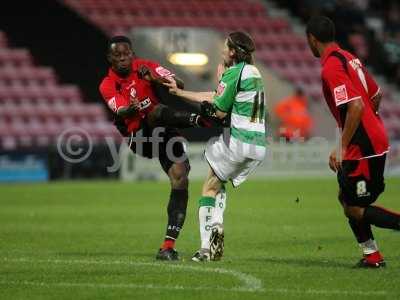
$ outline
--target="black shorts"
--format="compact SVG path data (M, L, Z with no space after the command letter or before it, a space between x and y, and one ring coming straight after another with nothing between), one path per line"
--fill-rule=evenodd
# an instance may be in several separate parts
M141 129L128 139L128 144L130 145L130 149L135 153L146 158L152 159L157 156L164 171L167 175L169 170L174 163L184 163L189 171L190 169L189 161L186 155L182 138L178 131L174 128L166 127L162 127L152 128L147 125L146 122L142 122Z
M375 202L378 197L385 189L384 176L384 172L386 157L386 155L360 160L348 160L342 162L342 168L337 172L337 177L340 189L339 194L339 200L350 206L358 206L365 207Z

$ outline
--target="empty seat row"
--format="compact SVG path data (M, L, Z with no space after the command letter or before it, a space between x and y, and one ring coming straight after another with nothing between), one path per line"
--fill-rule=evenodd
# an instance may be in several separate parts
M75 86L71 85L65 85L59 86L55 85L35 86L0 86L0 99L15 99L20 101L24 101L22 99L63 99L69 102L73 102L77 99L82 99L79 89Z
M195 6L179 5L175 5L175 9L170 9L167 4L163 3L156 8L149 6L143 6L139 5L126 7L121 7L113 6L110 8L105 7L87 8L80 9L87 14L99 14L103 15L112 14L118 16L130 15L131 16L145 16L143 17L159 16L182 17L182 16L193 17L207 15L211 17L218 17L233 16L237 17L244 16L251 16L256 17L265 15L265 12L254 6L244 7L240 10L234 9L233 7L229 6L204 7L200 8Z
M215 27L220 30L240 28L252 33L265 32L286 32L288 29L288 23L282 19L269 19L257 17L243 17L223 18L217 17L211 18L210 16L188 17L183 16L179 18L174 17L154 16L150 18L147 16L135 16L125 15L123 16L113 15L94 14L86 15L90 20L102 28L112 28L121 27L128 31L131 27L146 26L185 26L208 27Z
M0 148L12 150L17 148L26 147L45 146L54 145L61 141L60 138L63 137L62 141L66 141L68 134L72 135L83 131L89 138L91 143L105 143L107 139L112 139L115 141L120 142L122 139L117 130L111 125L107 126L103 124L94 124L89 123L85 124L68 124L57 127L42 126L34 126L27 127L22 124L4 127L0 127ZM83 140L71 138L71 142L80 142ZM79 128L79 131L74 130L74 128ZM63 133L67 133L66 134L62 136Z
M0 149L15 149L21 147L46 146L56 143L58 137L63 131L77 126L83 128L90 136L93 142L98 142L106 137L119 138L119 134L112 124L107 120L104 108L100 103L87 104L82 102L82 96L78 87L74 85L59 85L53 69L44 67L35 67L30 52L26 49L17 49L7 48L6 37L0 30Z
M21 66L29 66L33 64L33 61L30 52L26 49L16 49L0 48L0 66L12 65Z
M0 106L0 117L5 120L11 122L15 119L28 121L31 119L47 121L48 120L61 120L64 118L69 117L78 120L105 120L105 112L102 106L98 104L77 104L68 106L58 105L53 106L39 105L30 105L12 106L6 105Z
M56 77L54 73L53 69L44 67L39 68L39 67L26 66L18 67L13 67L9 66L7 67L0 68L0 80L12 81L13 80L34 80L44 82L56 83Z

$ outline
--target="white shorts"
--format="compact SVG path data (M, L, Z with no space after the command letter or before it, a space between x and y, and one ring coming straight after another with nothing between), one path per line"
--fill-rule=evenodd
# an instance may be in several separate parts
M209 143L206 148L205 153L205 158L217 177L224 182L231 180L234 187L236 187L246 180L250 173L252 173L261 162L261 161L246 157L239 156L239 155L232 152L226 145L223 140L221 135L219 139Z

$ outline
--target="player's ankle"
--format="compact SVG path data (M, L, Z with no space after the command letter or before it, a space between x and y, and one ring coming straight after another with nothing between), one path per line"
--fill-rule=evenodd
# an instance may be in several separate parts
M161 247L163 249L173 249L175 246L175 240L174 240L167 238L166 238L163 243Z
M361 248L363 252L364 256L374 253L379 251L378 246L375 240L371 238L367 240L367 241L359 243L359 245Z
M374 252L369 254L365 254L364 257L368 262L375 263L382 261L384 259L382 255L379 251Z

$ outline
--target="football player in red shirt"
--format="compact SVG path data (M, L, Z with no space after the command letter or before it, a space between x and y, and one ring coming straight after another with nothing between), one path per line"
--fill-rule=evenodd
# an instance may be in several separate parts
M384 173L385 161L389 146L387 135L383 123L378 114L379 105L382 95L378 85L358 58L352 54L340 48L335 42L335 28L333 23L329 18L321 16L315 16L308 22L306 32L309 46L313 54L321 60L322 69L321 73L324 96L328 106L341 131L340 148L331 152L329 159L329 166L337 175L339 186L339 198L350 226L363 252L363 257L357 265L359 267L369 267L378 268L386 265L378 249L371 230L371 224L379 227L400 230L400 214L378 206L372 205L384 190Z
M184 147L181 141L177 141L179 134L174 127L192 127L198 125L201 119L197 114L175 111L164 105L161 105L154 91L153 82L161 82L166 78L175 75L155 62L138 58L133 53L131 41L126 36L116 36L111 39L108 46L108 60L111 66L107 75L101 83L99 88L104 100L112 111L117 121L117 126L122 135L130 137L129 145L133 152L148 158L158 157L161 165L171 182L171 192L167 210L168 214L168 221L165 240L156 258L162 260L178 260L178 253L174 248L175 242L184 223L188 199L188 175L190 168L189 162L185 155Z

